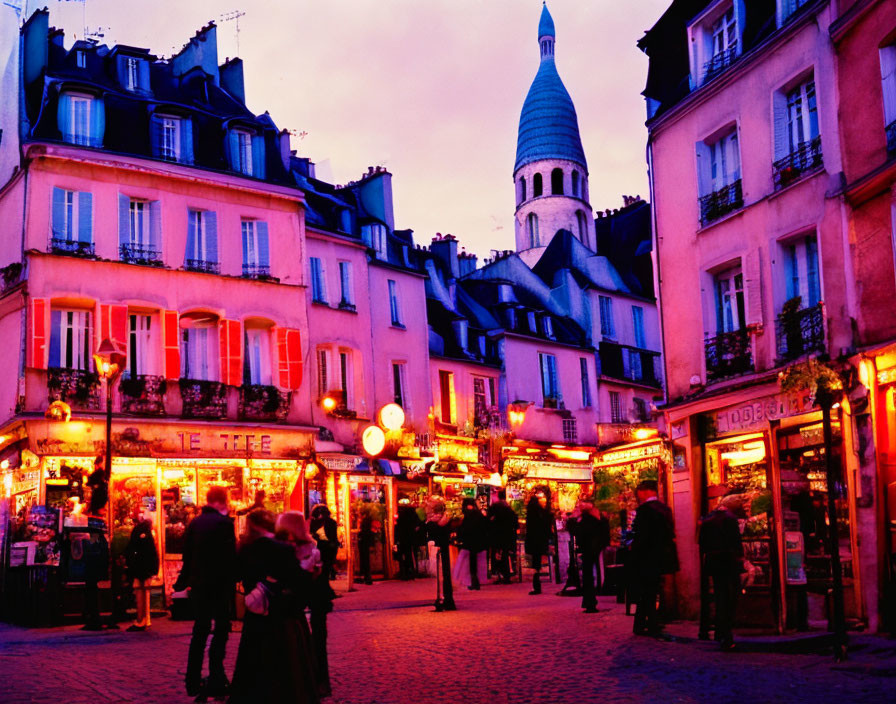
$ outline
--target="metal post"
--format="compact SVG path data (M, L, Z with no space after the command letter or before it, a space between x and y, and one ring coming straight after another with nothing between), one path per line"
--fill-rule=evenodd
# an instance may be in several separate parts
M831 402L826 399L822 403L827 490L829 521L829 537L833 586L833 631L835 639L834 649L835 659L841 661L846 660L847 642L842 574L839 550L839 534L836 515L835 496L837 489L835 478L835 468L832 455L832 445Z
M111 481L112 461L112 379L104 376L106 389L106 417L105 440L106 449L105 456L105 478L107 483Z

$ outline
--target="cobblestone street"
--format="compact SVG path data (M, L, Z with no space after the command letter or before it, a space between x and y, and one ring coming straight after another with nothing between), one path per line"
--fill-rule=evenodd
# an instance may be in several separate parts
M578 599L556 597L549 588L543 596L529 597L527 584L484 587L481 592L459 592L457 613L432 613L433 580L408 583L380 583L339 598L330 620L330 653L335 704L451 704L462 702L519 703L644 702L891 702L896 673L896 643L868 636L854 636L850 660L837 666L829 655L791 655L757 652L719 653L712 644L695 641L690 624L671 624L669 631L682 637L669 642L631 636L631 620L612 599L602 598L601 613L586 616L580 612ZM148 633L83 633L75 627L35 630L0 626L1 701L5 703L63 701L68 704L142 702L190 702L183 693L182 682L190 625L158 617ZM238 636L235 632L228 647L228 667L232 669Z

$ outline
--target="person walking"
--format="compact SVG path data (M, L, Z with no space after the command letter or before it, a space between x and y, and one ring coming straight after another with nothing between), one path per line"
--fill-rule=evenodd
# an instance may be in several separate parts
M308 603L310 615L310 640L315 668L315 676L319 695L325 697L331 695L327 647L327 615L334 609L328 577L324 570L320 553L312 536L307 527L304 515L297 511L287 511L278 516L276 522L276 537L294 545L297 558L301 566L310 576L311 581L308 596ZM307 624L302 613L297 626L299 642L307 641Z
M406 498L399 501L398 515L395 525L395 536L399 566L399 575L401 580L412 580L416 575L416 567L414 557L414 552L419 540L421 521L415 509Z
M656 604L661 586L662 575L675 572L678 568L678 559L674 536L674 524L671 509L658 499L658 483L654 480L644 480L637 485L636 492L639 504L632 526L631 560L632 576L635 581L636 611L633 631L637 635L661 635L661 626L658 620Z
M698 540L706 582L711 580L715 607L715 638L724 650L734 649L733 631L733 623L743 562L743 550L742 539L737 518L723 500L716 509L712 511L701 521ZM706 611L702 608L700 630L702 635L708 635L709 626Z
M203 693L209 696L221 696L227 692L228 684L224 668L224 660L231 623L230 619L236 579L236 542L233 522L228 515L228 492L226 487L215 485L208 489L206 497L207 504L198 516L189 523L184 536L183 566L174 586L175 592L188 589L195 619L189 649L185 682L187 692L191 697ZM202 669L206 645L211 632L212 638L208 653L208 678L203 682Z
M582 501L579 505L580 516L576 528L576 538L578 549L582 556L582 607L586 613L598 613L596 584L600 585L600 556L609 543L609 522L589 501Z
M131 632L144 631L151 625L150 606L150 594L149 581L158 574L160 565L159 556L152 530L151 513L144 512L139 518L131 533L125 552L128 579L133 581L136 603L136 621L127 630Z
M246 596L246 608L229 697L230 704L254 704L258 702L289 702L297 704L317 704L319 700L307 623L303 613L310 600L311 575L301 567L296 551L308 545L304 537L299 544L275 540L275 515L264 509L254 509L246 517L246 534L242 536L238 558L238 571Z
M435 611L453 611L457 609L453 595L453 588L451 578L451 568L449 548L450 542L450 519L446 511L445 503L440 499L432 500L427 508L427 521L424 528L427 539L433 541L438 551L438 558L442 576L442 596L435 601Z
M498 500L490 505L487 512L487 516L490 523L496 555L496 569L499 583L511 584L511 573L510 566L511 556L516 553L519 520L517 514L510 506L506 500L506 490L502 489L498 491Z
M321 556L324 573L329 580L336 580L335 566L339 545L336 521L332 518L329 508L324 504L318 504L312 509L309 529L316 541Z
M530 556L534 572L532 589L529 595L537 595L542 593L541 582L541 570L543 558L548 552L554 527L552 513L548 507L548 497L544 490L538 490L529 500L526 510L526 522L525 551Z
M467 589L474 590L481 590L478 572L478 557L480 552L487 548L487 521L478 507L475 499L469 497L462 500L462 521L458 529L457 534L462 549L467 550L469 558L470 583Z

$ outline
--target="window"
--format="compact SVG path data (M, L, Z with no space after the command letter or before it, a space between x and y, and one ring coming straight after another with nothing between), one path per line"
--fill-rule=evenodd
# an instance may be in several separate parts
M352 274L351 263L347 261L339 261L340 287L341 297L340 306L354 308L354 299L352 287Z
M244 384L251 385L263 385L268 386L272 384L270 340L270 331L266 328L246 328L244 336L244 367L243 376Z
M328 377L329 369L329 351L326 349L318 349L317 353L318 371L318 393L319 397L324 397L329 390L329 381Z
M890 153L896 151L896 43L880 49L880 58L882 82L882 91L884 114L884 123L886 127L887 143L887 148Z
M312 301L316 303L327 303L326 283L322 260L317 257L310 257L312 292Z
M349 409L353 408L354 402L352 390L353 390L352 375L353 368L352 363L352 354L350 350L340 349L338 354L339 358L339 374L340 388L343 393L343 404L344 408Z
M737 129L734 125L728 132L711 140L698 143L697 152L699 190L701 195L700 202L701 223L705 224L743 206L739 144Z
M626 351L627 353L629 377L634 381L642 381L643 377L643 372L642 355L640 351L632 350L624 350L624 356Z
M565 443L573 444L577 444L578 440L577 435L577 422L575 418L562 419L562 427L563 439Z
M60 252L87 255L93 255L92 218L92 193L77 192L54 187L52 197L52 218L51 249L56 252Z
M519 183L519 202L525 202L527 193L526 190L526 181L525 177L521 177Z
M580 197L579 172L573 169L571 176L571 181L572 195L576 197Z
M386 229L384 225L380 224L372 224L364 227L366 231L366 235L365 239L367 244L375 250L376 258L382 260L387 260L387 246Z
M242 131L234 131L236 150L234 157L235 160L233 165L236 170L246 175L253 175L252 165L252 139L249 133Z
M473 376L473 385L474 411L476 418L481 424L487 417L490 410L495 404L495 397L494 378L479 377Z
M554 336L552 320L549 316L544 316L542 320L544 335L549 338L553 338Z
M188 210L188 227L187 246L185 256L185 267L191 270L218 273L219 269L218 263L216 213L212 211Z
M536 314L530 310L527 314L527 321L530 333L535 334L538 332L536 320Z
M650 415L648 405L644 399L638 398L633 398L634 405L634 409L637 420L644 422L648 422L650 419Z
M612 299L606 296L599 296L600 319L601 333L602 337L615 338L616 334L613 313Z
M590 243L588 235L588 223L586 214L580 210L576 212L577 227L579 240L586 246L590 248Z
M119 84L128 91L148 91L150 87L149 63L146 59L135 57L118 55L116 65Z
M620 392L614 391L609 391L609 401L611 422L616 423L620 423L625 421L622 411Z
M347 208L339 210L339 230L346 233L350 233L353 231L352 224L352 212Z
M545 400L550 399L555 400L559 398L559 386L557 374L556 357L550 354L539 353L539 360L542 383L543 396Z
M217 373L218 348L215 321L208 317L184 318L181 321L181 377L186 379L210 381L215 380Z
M86 53L81 50L77 50L75 53L76 66L80 68L86 68Z
M559 168L552 169L551 180L551 190L553 195L564 195L563 171Z
M818 249L817 238L814 234L783 245L786 300L792 299L798 296L802 299L800 307L815 307L821 299L818 263Z
M270 276L270 262L268 228L267 222L256 220L245 220L241 220L243 257L243 276L250 278L260 278Z
M730 184L740 179L740 164L737 133L736 130L709 145L710 155L710 182L712 191L717 191Z
M102 147L104 128L104 109L103 102L89 95L74 93L63 93L59 99L57 115L57 122L63 141L73 144L94 147Z
M533 197L538 197L542 195L543 191L542 177L541 173L535 173L533 177Z
M161 149L163 158L177 161L180 157L180 144L181 120L177 118L167 117L162 117L162 140Z
M527 230L529 239L530 247L537 247L539 244L539 229L538 218L535 213L529 213L527 217Z
M775 189L780 189L799 179L803 174L822 166L823 162L818 118L816 93L814 80L810 77L794 87L778 92L773 96L775 132L775 160L773 167Z
M456 403L456 398L453 372L439 370L439 377L440 399L440 418L443 423L452 425L457 423Z
M779 0L780 4L782 21L785 21L811 0Z
M119 239L121 260L131 263L161 265L161 237L160 202L135 199L119 194Z
M582 407L587 408L591 407L591 391L589 379L588 365L587 358L582 357L580 360L580 369L582 398Z
M49 367L83 371L90 371L92 367L92 348L91 344L92 336L91 315L89 311L77 310L53 309L51 313L50 347L49 354Z
M789 92L786 97L787 105L787 134L789 151L794 154L803 144L812 140L819 135L815 87L814 80L808 80Z
M127 374L133 378L139 376L155 373L154 354L156 347L154 339L155 329L153 325L153 316L149 314L130 314L128 318L129 330Z
M642 349L646 348L643 319L643 307L632 305L632 316L634 336L634 342L635 346Z
M126 78L125 87L131 91L136 90L139 84L138 71L138 59L131 57L125 57L125 74Z
M399 327L404 327L402 321L399 297L398 296L398 289L396 281L392 280L388 280L388 289L390 308L391 325Z
M746 329L744 283L742 270L738 267L716 275L715 280L716 297L717 333L731 332Z
M406 364L402 362L392 362L393 389L393 401L407 411L406 400Z
M188 118L178 116L155 113L150 118L151 137L153 156L169 161L192 164L194 159L193 152L192 121Z

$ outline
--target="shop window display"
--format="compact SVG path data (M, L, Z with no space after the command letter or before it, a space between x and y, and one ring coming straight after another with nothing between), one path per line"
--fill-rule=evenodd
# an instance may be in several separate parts
M184 537L186 528L199 511L196 493L196 471L192 468L165 468L162 473L161 500L164 523L164 548L166 555L182 555L184 546Z

